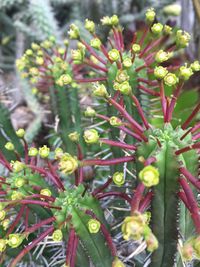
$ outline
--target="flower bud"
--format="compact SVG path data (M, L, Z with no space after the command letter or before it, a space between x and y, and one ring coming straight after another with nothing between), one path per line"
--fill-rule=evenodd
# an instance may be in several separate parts
M44 146L39 148L39 154L41 158L48 158L50 151L50 150L45 144Z
M4 230L7 230L8 229L10 224L10 220L8 219L6 219L2 221L1 224Z
M96 116L96 112L93 108L89 107L87 107L84 113L85 116L88 117L95 117Z
M122 226L122 230L123 238L126 240L131 240L129 239L137 240L141 239L143 236L143 234L145 223L143 216L139 213L138 213L131 216L127 216L124 220Z
M181 48L184 48L188 46L189 44L190 38L191 38L189 33L185 32L187 31L178 30L176 33L176 45Z
M78 49L76 50L71 50L71 55L73 60L75 64L79 64L83 61L84 57L84 54L82 50Z
M119 21L119 19L117 15L113 15L110 19L111 25L114 26L118 25Z
M151 252L155 251L158 247L158 241L154 234L152 233L151 233L145 237L146 242L147 246L147 250L150 252Z
M76 158L67 153L65 153L62 157L59 163L59 169L62 173L69 174L73 173L78 167L78 162Z
M28 153L28 154L30 157L34 157L38 155L38 149L34 147L30 147Z
M167 75L168 71L167 69L161 66L157 66L159 67L155 67L154 72L155 77L158 79L162 79Z
M200 71L200 66L199 61L194 61L190 66L192 70L196 72L196 71Z
M5 148L10 151L13 151L15 148L13 144L14 143L8 142L5 144Z
M63 237L62 231L59 229L58 229L54 231L52 235L52 237L53 241L58 242L62 241Z
M31 49L27 49L25 53L25 55L30 56L34 55L33 54L33 51Z
M200 237L198 236L193 242L193 247L195 254L196 257L199 258L200 258Z
M159 174L158 169L157 169L154 167L150 165L149 165L145 167L139 172L139 178L146 187L149 187L157 185L159 182Z
M80 134L76 131L71 133L68 135L68 136L70 140L74 142L78 142L79 140L79 138Z
M8 241L8 245L13 248L19 247L23 241L24 239L24 235L20 234L10 234L9 237Z
M113 175L112 179L115 184L119 186L122 186L123 185L125 181L124 174L123 172L115 172Z
M191 261L193 257L194 250L192 246L192 244L188 243L187 243L183 245L183 248L182 246L180 250L183 260L186 261Z
M99 141L99 137L98 132L94 129L91 129L84 131L84 139L87 144L93 144L98 142Z
M123 59L123 66L126 68L130 68L131 67L133 63L132 64L132 59L129 57L125 57L127 58Z
M64 74L60 76L60 78L56 81L56 85L57 84L60 86L67 85L71 83L72 81L72 77L68 74Z
M69 43L69 40L68 39L64 39L63 42L66 47L68 47Z
M103 84L99 84L98 82L94 83L93 82L93 86L95 90L93 92L94 95L100 97L108 97L108 93L105 86Z
M124 82L119 85L119 89L118 89L122 94L127 95L131 92L132 89L128 81L126 81Z
M11 196L11 200L15 201L16 200L21 200L24 196L21 192L15 191L13 191Z
M164 29L163 30L165 34L171 34L172 32L172 27L171 27L168 25L164 25Z
M122 83L130 79L129 78L129 77L126 70L118 70L116 77L116 81L119 83Z
M36 64L39 65L43 65L44 63L44 59L41 57L36 57Z
M90 44L93 48L98 49L100 49L101 45L102 44L100 39L98 38L93 38L92 40L91 38Z
M3 221L5 218L6 214L5 210L1 210L0 213L0 221Z
M16 135L20 138L23 138L25 134L25 130L21 128L16 131Z
M2 239L0 239L0 253L4 252L6 249L6 240Z
M119 60L120 56L119 51L117 49L113 49L108 52L108 56L110 60L115 61Z
M152 23L155 19L156 14L154 10L154 8L151 8L147 10L145 14L145 15L147 22L148 22Z
M172 73L168 73L164 78L164 83L169 86L172 86L177 84L179 80L176 76L176 75Z
M179 77L184 80L185 80L185 81L189 79L193 74L192 68L185 66L181 66L179 70Z
M156 53L155 58L156 62L161 63L168 60L171 56L172 58L173 53L171 52L166 52L162 50L160 50Z
M48 188L44 188L46 189L42 189L40 192L40 195L44 195L45 196L51 197L52 193Z
M17 188L19 188L23 186L26 182L24 178L17 177L19 178L16 178L14 183Z
M138 44L133 44L132 47L132 51L137 54L138 53L141 51L141 46Z
M79 28L74 24L72 24L71 23L70 28L68 32L70 40L71 39L78 39L80 36Z
M62 158L63 154L64 156L63 149L58 147L57 147L54 152L55 152L55 159L59 159Z
M111 25L111 21L110 17L106 16L104 16L101 20L102 25L110 26Z
M17 161L11 161L11 165L13 172L18 172L22 171L25 167L25 164L23 162Z
M95 31L95 23L92 21L88 19L86 19L85 22L85 29L89 31L90 33L94 33Z
M88 222L88 229L90 233L98 233L100 229L101 225L99 221L95 219L90 219Z
M38 44L34 43L32 43L31 46L32 49L36 51L36 50L40 49L40 46Z
M118 127L116 126L121 126L122 125L122 121L117 117L116 116L112 116L109 120L109 123L113 126Z
M39 74L39 70L35 67L33 67L29 69L29 71L30 75L34 76L38 76Z
M125 267L125 266L121 260L120 260L116 257L112 263L112 267Z
M46 49L50 49L52 47L53 43L49 40L46 40L41 43L41 47L45 48Z
M153 24L153 26L151 28L152 33L156 35L158 35L162 32L163 28L163 25L160 23L157 23Z

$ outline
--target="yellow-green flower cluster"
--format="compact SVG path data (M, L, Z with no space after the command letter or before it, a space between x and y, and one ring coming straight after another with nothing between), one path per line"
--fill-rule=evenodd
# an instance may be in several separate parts
M8 245L12 248L16 248L20 246L22 243L25 237L23 234L19 234L17 233L15 234L10 234L8 237L8 239L0 239L0 253L4 252L6 250L6 246Z
M108 16L104 16L101 20L102 25L111 26L117 26L119 22L119 19L117 15L114 15L110 17Z
M158 169L157 169L154 167L150 165L149 165L145 167L139 172L139 178L143 184L147 187L149 187L157 185L159 182L159 174Z
M119 91L123 94L126 95L130 94L131 90L132 90L130 85L129 83L129 79L130 79L129 75L128 75L126 70L118 70L114 83L113 87L114 87L115 90Z
M98 143L99 141L99 136L98 132L94 129L89 129L84 131L84 136L83 136L85 141L87 144L91 144Z
M122 225L122 230L123 238L126 240L138 240L143 239L146 241L147 249L148 251L152 252L158 248L158 242L156 238L153 234L151 230L148 225L149 221L149 217L147 213L142 214L139 212L133 212L135 213L131 216L126 217Z
M78 167L78 161L76 157L74 157L71 155L67 153L64 153L61 157L59 163L59 169L62 173L67 174L72 174Z

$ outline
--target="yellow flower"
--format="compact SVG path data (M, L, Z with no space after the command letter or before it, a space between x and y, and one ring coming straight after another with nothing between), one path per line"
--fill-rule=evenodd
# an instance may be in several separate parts
M90 130L86 130L84 133L84 139L87 144L93 144L98 142L99 141L99 137L98 132L94 129L88 129Z
M62 231L59 229L58 229L54 231L52 235L52 239L56 242L62 241L63 237Z
M101 225L99 221L95 219L90 219L88 222L88 229L90 233L98 233L100 229Z
M70 174L74 172L78 167L78 162L76 158L67 153L65 153L62 157L59 163L59 170L64 173L66 174Z
M145 167L139 172L139 178L146 187L149 187L157 185L159 182L159 174L158 169L157 169L154 167L150 165Z

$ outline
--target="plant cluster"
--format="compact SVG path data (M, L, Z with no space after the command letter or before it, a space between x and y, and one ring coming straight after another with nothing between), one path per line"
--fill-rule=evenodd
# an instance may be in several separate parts
M32 249L49 236L56 242L66 243L65 259L61 264L66 267L83 266L109 266L116 267L131 266L123 257L123 253L118 251L119 246L113 237L101 205L103 198L119 198L128 208L121 219L121 233L128 246L132 240L137 243L143 242L150 257L149 267L166 266L183 266L184 263L198 261L200 257L200 218L197 195L200 188L198 171L199 167L200 131L200 124L197 120L200 103L186 104L187 114L179 112L182 88L193 74L200 71L200 65L198 61L188 64L178 64L173 57L189 44L190 34L181 30L173 30L170 25L158 23L154 9L148 9L146 13L146 26L143 32L134 33L131 44L125 45L122 28L116 15L103 17L101 21L102 25L111 28L108 38L108 43L104 44L96 32L96 26L93 21L86 19L85 28L91 35L90 41L85 41L78 26L72 24L68 32L69 38L78 41L77 48L68 53L68 40L63 47L58 47L53 37L40 44L34 44L17 63L18 69L33 82L38 90L44 87L53 90L53 95L59 98L62 108L58 114L61 123L60 132L66 145L64 151L61 147L51 150L45 145L39 148L26 143L23 128L15 132L24 144L24 154L20 156L12 142L6 143L5 148L15 154L16 160L8 161L2 152L0 156L0 162L8 172L0 178L0 204L1 235L0 244L1 262L8 260L8 249L17 249L18 255L8 263L10 267L16 266ZM83 114L94 122L102 122L103 128L87 126L82 133L81 119L77 123L76 118L81 115L79 110L75 112L72 119L68 95L77 91L77 84L86 83L92 90L94 96L99 102L99 107L88 106ZM85 169L89 166L109 166L109 172L100 187L85 180ZM98 145L103 148L109 146L111 150L111 158L88 157L84 149ZM78 94L74 95L78 105ZM101 112L101 106L107 107Z

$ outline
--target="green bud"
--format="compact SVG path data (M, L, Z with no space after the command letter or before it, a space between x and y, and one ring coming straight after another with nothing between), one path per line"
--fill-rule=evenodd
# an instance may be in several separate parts
M20 138L23 138L25 134L25 130L21 128L16 131L16 135Z
M18 172L22 171L25 167L25 164L23 162L17 161L11 161L11 165L13 172Z
M10 234L9 237L8 241L8 245L13 248L19 247L23 241L24 239L24 235L20 234Z
M68 39L64 39L63 42L66 47L68 47L69 43L69 40Z
M13 151L15 148L13 144L14 143L8 142L5 144L5 148L10 151Z
M44 146L39 148L39 154L41 158L48 158L50 151L50 150L45 144Z
M85 116L88 117L95 117L96 116L96 112L93 108L89 107L87 107L84 113Z
M156 35L158 35L162 32L163 28L163 25L160 23L157 23L153 24L153 26L151 28L152 33Z
M108 56L110 60L115 61L119 60L120 56L119 51L117 49L113 49L108 52Z
M36 64L39 65L43 65L44 63L44 61L43 57L36 57Z
M123 66L126 68L130 68L131 67L133 63L132 64L132 59L129 57L125 57L127 58L123 59Z
M73 60L75 64L80 64L83 60L84 58L84 54L83 50L78 49L76 50L71 50L71 55Z
M72 77L68 74L64 74L60 76L60 77L56 82L57 85L62 86L70 84L72 81Z
M109 121L109 123L113 126L117 127L122 125L122 121L117 117L116 116L112 116Z
M33 44L32 42L31 47L33 50L37 50L41 48L40 47L38 44L34 43Z
M5 210L1 210L0 213L0 221L3 221L5 218L6 214Z
M95 23L92 21L88 19L86 19L85 22L85 29L89 31L90 33L94 33L95 31Z
M112 179L115 184L119 186L122 186L125 182L125 180L123 172L115 172L113 175Z
M53 241L58 242L62 241L63 237L62 231L59 229L58 229L54 231L52 235L52 237Z
M59 164L59 170L64 173L66 174L70 174L74 172L78 167L78 162L76 158L67 153L65 153L61 158Z
M90 44L93 48L98 49L100 49L101 45L102 44L100 39L98 38L93 38L92 40L91 38Z
M118 260L120 259L116 257L112 263L112 267L125 267L125 266L121 260Z
M160 50L156 53L155 58L156 62L161 63L165 61L166 61L173 56L173 53L171 52L166 52L162 50Z
M71 23L70 28L68 32L70 40L71 39L78 39L80 35L79 28L74 24L72 24Z
M159 67L155 67L154 72L155 77L158 79L162 79L167 75L168 71L167 69L161 66L157 66Z
M95 219L90 219L88 222L88 229L90 233L98 233L100 229L101 225L99 221Z
M105 86L103 84L99 84L98 82L94 83L93 82L93 86L95 90L93 92L94 95L100 97L108 97L108 93Z
M20 192L16 191L13 191L11 196L11 200L16 201L14 200L19 200L23 199L24 195Z
M169 86L172 86L177 84L179 80L176 75L172 73L168 73L164 78L164 83Z
M38 149L34 147L30 147L28 153L28 154L30 157L34 157L38 155Z
M139 172L139 178L146 187L149 187L157 185L159 182L159 174L158 169L157 169L154 167L150 165L149 165L145 167Z
M118 70L116 77L116 81L119 83L122 83L128 80L129 80L130 77L128 75L126 70Z
M4 252L6 249L6 244L7 244L6 240L2 239L0 239L0 253Z
M60 159L64 154L63 149L58 147L57 147L54 152L55 152L55 159Z
M188 80L193 74L192 68L185 66L181 66L179 70L179 77L184 80Z
M10 220L8 219L6 219L2 221L1 224L4 230L7 230L8 229L10 224Z
M24 178L21 178L19 177L15 179L15 183L14 183L17 188L19 188L23 186L26 182Z
M119 87L119 90L122 94L127 95L131 92L132 89L128 81L124 81L126 82L121 83Z
M184 48L188 46L189 44L190 38L191 38L189 33L185 32L187 31L178 30L176 33L176 45L181 48Z
M44 195L45 196L51 197L52 193L48 188L44 188L46 189L42 189L40 192L40 195Z
M27 49L29 50L26 50L25 54L28 56L32 56L33 55L33 51L31 49Z
M193 71L200 71L200 66L199 61L194 61L190 66Z
M155 19L156 14L154 10L154 8L151 8L147 10L145 14L145 15L147 22L148 22L152 23Z
M99 136L98 132L94 129L91 129L84 131L84 139L87 144L93 144L98 142L99 140Z
M145 237L145 240L147 245L147 249L150 253L151 252L155 251L158 247L159 243L158 245L158 241L157 239L153 233L151 233Z
M106 16L104 16L101 20L102 25L111 26L111 21L110 17Z
M110 22L112 26L117 26L119 23L119 19L117 15L113 15L110 19Z
M132 47L132 51L135 53L139 53L141 50L141 46L138 44L133 44Z
M79 140L79 138L80 134L76 131L71 133L68 135L68 136L70 140L74 142L78 142Z
M168 25L164 25L164 29L163 30L165 34L171 34L172 32L172 27L171 27Z

